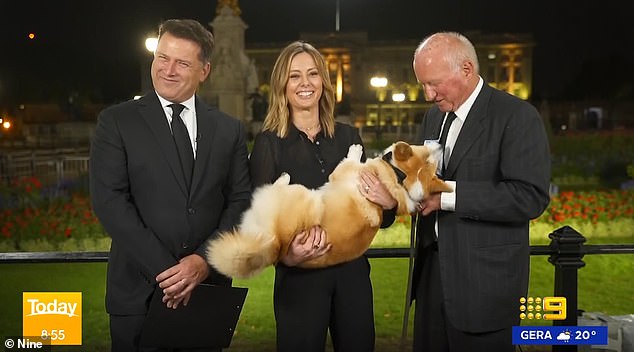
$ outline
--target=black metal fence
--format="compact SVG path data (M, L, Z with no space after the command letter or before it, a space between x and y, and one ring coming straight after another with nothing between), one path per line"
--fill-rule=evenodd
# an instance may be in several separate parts
M634 254L634 244L586 245L584 236L569 226L564 226L549 234L551 241L549 245L535 245L530 247L530 255L549 255L548 261L555 267L554 278L554 296L567 297L566 320L553 321L553 325L560 326L576 326L578 314L578 270L586 265L583 260L584 255L613 254ZM7 252L0 254L0 264L17 263L55 263L104 262L108 261L108 252ZM371 258L406 258L410 256L411 250L407 248L371 248L365 254ZM575 351L579 350L576 345L556 345L552 347L552 352Z

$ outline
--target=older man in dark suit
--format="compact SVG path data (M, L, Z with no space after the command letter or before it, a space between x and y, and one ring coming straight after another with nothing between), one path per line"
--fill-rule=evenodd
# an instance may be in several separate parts
M414 296L416 303L414 341L414 351L513 351L511 326L519 324L519 299L527 294L529 271L529 220L538 217L549 203L550 158L548 142L543 123L536 109L525 101L488 86L479 75L478 61L474 47L467 38L457 33L442 32L427 37L416 50L413 65L416 76L424 91L426 99L435 104L424 117L419 136L419 141L435 141L441 144L445 154L437 170L454 188L454 192L436 194L420 204L417 255L414 271Z
M193 290L203 281L230 286L230 279L222 276L209 267L204 258L204 243L218 231L230 229L237 223L250 198L250 187L245 131L239 121L204 104L195 94L199 84L206 79L211 69L210 60L213 47L213 35L199 23L192 20L167 20L159 28L159 40L152 64L151 73L154 90L141 98L110 107L100 113L91 149L90 185L93 208L112 240L107 277L106 307L109 314L113 351L135 351L139 349L138 342L150 299L157 284L162 290L163 300L168 307L176 309L181 305L186 305Z

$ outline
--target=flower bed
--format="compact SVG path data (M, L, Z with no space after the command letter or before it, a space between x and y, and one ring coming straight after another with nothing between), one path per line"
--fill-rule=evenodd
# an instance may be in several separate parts
M22 178L16 180L8 187L0 188L0 252L15 251L104 251L109 249L110 240L91 209L88 195L86 191L64 192L42 191L42 185L34 178ZM552 197L550 205L540 217L531 222L530 235L533 243L541 243L548 240L547 234L565 225L569 225L588 238L597 237L634 237L634 190L563 192ZM401 247L409 245L411 216L400 216L390 228L380 230L373 244L374 247Z
M551 223L562 223L572 220L587 220L594 224L600 221L610 221L622 218L630 219L634 218L634 191L630 190L615 190L611 191L600 191L590 192L586 191L576 192L567 191L555 196L551 197L551 203L539 220Z
M0 188L0 197L4 206L0 209L0 251L43 251L105 250L109 248L110 240L94 214L90 206L89 198L86 192L69 192L44 190L38 180L30 177L24 177L12 181L9 187Z
M562 192L558 195L552 196L550 204L544 213L538 218L531 221L530 228L530 238L532 243L543 243L549 241L548 234L566 225L570 226L589 239L597 237L634 238L634 190L630 190ZM409 246L411 216L400 216L392 226L386 229L382 229L373 242L373 247L396 247Z

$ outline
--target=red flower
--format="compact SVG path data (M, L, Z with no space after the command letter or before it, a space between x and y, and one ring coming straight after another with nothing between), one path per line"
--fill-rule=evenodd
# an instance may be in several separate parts
M32 177L31 180L31 182L35 188L40 189L41 187L42 186L40 181L36 177Z

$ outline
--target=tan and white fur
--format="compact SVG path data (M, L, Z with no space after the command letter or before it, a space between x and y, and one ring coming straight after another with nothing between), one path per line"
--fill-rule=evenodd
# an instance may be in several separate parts
M272 184L262 186L255 190L250 208L245 212L236 230L223 233L209 242L207 249L207 261L217 270L228 277L243 278L253 276L265 268L278 262L287 252L290 244L296 234L315 225L319 225L326 231L328 242L332 244L331 249L323 256L301 263L299 267L310 268L325 267L352 260L360 256L368 249L382 222L383 208L367 199L358 191L359 173L363 169L374 174L386 187L388 191L398 202L396 215L405 215L415 212L417 203L433 192L450 192L451 188L436 176L439 147L410 145L404 142L396 142L384 151L384 155L391 153L389 163L380 157L361 162L362 145L351 145L348 154L332 172L327 183L318 189L312 190L298 184L289 184L290 176L284 173ZM407 176L399 183L393 166Z

